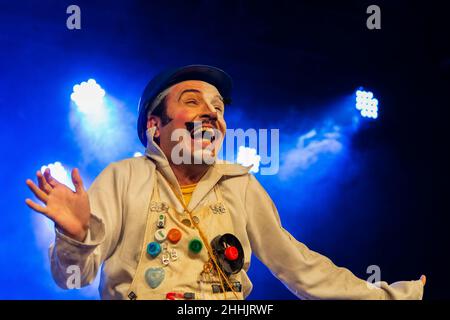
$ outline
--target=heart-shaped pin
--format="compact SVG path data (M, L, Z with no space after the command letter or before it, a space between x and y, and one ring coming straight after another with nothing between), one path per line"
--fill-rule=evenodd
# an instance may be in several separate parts
M165 276L165 272L163 268L149 268L145 273L145 277L146 281L150 287L154 289L158 287L162 282L163 281Z

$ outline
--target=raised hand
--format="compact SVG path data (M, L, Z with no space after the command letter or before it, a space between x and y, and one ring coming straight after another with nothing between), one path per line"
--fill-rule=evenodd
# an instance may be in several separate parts
M25 201L28 206L37 212L46 216L50 219L55 222L59 230L70 237L82 242L85 238L89 227L90 215L90 210L88 194L84 189L82 180L77 169L72 169L72 180L76 189L75 193L69 188L52 177L48 167L43 174L39 171L36 172L39 187L31 180L27 178L26 183L30 189L39 200L43 202L46 206L40 205L28 198Z

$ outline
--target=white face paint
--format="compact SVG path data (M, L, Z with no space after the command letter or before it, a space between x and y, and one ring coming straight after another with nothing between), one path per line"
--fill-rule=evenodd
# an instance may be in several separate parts
M165 99L167 116L172 120L169 123L159 126L159 146L169 160L175 164L213 164L218 154L223 141L223 137L226 130L226 124L224 118L224 107L223 100L216 88L210 84L202 81L192 80L188 80L177 84L169 88ZM198 123L197 127L194 123Z

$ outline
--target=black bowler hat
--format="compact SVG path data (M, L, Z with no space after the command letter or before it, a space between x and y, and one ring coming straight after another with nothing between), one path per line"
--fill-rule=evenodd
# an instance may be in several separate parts
M225 72L218 68L206 65L190 65L162 72L155 76L146 86L139 102L137 127L139 139L146 148L147 144L147 139L146 135L147 125L147 117L150 107L157 96L160 93L171 86L183 81L192 80L197 80L204 81L216 87L226 103L231 102L232 78Z

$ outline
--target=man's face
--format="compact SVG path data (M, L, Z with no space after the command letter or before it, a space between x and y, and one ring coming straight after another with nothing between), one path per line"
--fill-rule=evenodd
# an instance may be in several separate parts
M223 100L216 87L206 82L195 80L189 80L177 84L172 87L166 97L166 111L167 115L172 121L162 126L160 117L154 117L150 116L146 126L148 128L156 124L158 128L154 136L159 137L160 147L168 159L176 163L172 157L178 155L180 147L191 152L189 155L182 154L184 157L188 157L193 164L195 158L215 158L222 143L226 128L226 123L224 119L224 105ZM177 147L177 152L171 152L176 145ZM180 132L184 133L183 137L180 137Z

